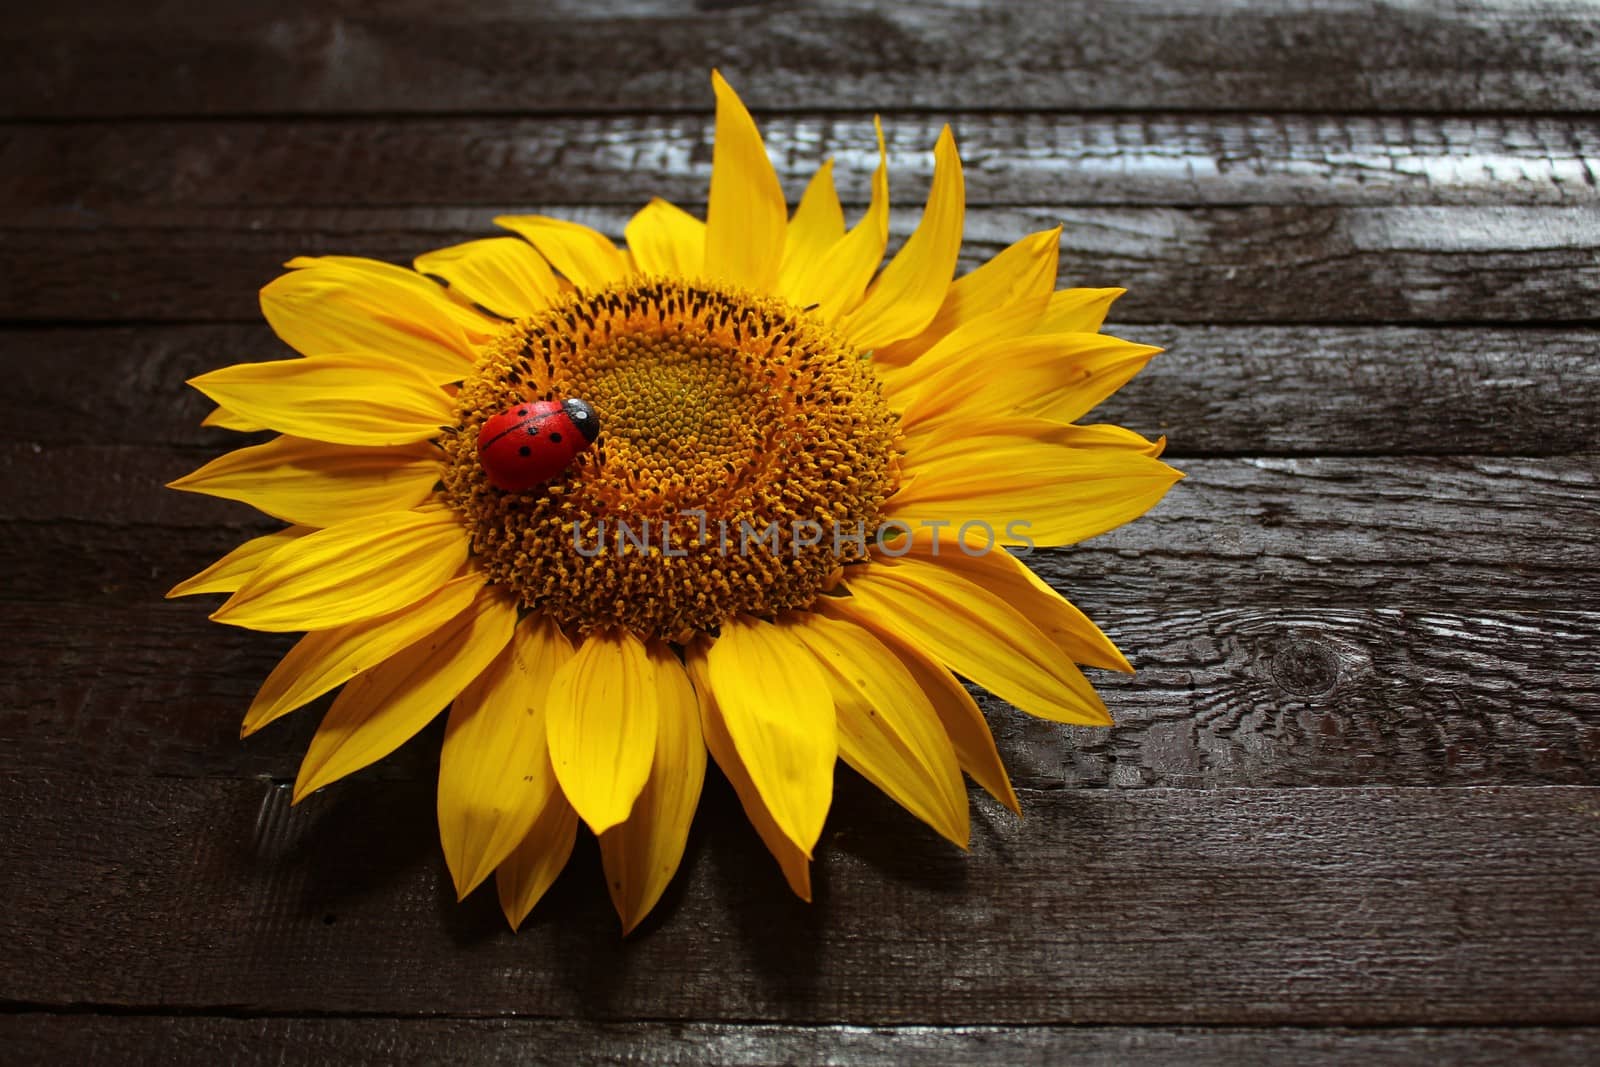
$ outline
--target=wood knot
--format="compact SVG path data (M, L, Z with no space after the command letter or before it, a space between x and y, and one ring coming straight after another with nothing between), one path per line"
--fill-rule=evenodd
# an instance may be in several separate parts
M1332 691L1338 683L1340 670L1339 658L1335 651L1322 643L1295 637L1286 642L1272 657L1270 667L1272 679L1282 690L1298 696L1309 697L1322 696Z

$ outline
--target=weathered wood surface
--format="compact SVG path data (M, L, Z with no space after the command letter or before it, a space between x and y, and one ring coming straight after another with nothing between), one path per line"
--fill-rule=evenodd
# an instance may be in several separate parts
M1111 732L1036 723L995 702L990 714L1018 779L1034 786L1180 786L1543 783L1600 783L1600 612L1572 607L1600 600L1600 567L1591 520L1600 498L1592 456L1554 459L1195 459L1181 463L1191 476L1143 520L1069 550L1040 554L1036 565L1128 649L1141 673L1096 677L1120 722ZM25 446L0 452L0 469L27 469L27 482L63 485L62 491L1 503L0 570L18 575L6 594L19 638L0 650L0 769L23 775L76 771L88 753L143 773L292 775L324 703L242 744L234 742L242 709L289 641L208 624L202 600L162 604L161 593L247 536L272 527L242 506L158 490L195 458L161 448L55 446L37 453ZM427 748L379 771L403 777L429 774ZM95 618L92 651L78 628L52 625L61 616ZM1516 588L1495 583L1507 571L1520 575Z
M933 0L910 5L841 0L806 5L640 0L542 5L413 1L375 6L361 1L257 3L201 8L171 1L130 7L99 0L71 0L0 27L0 63L12 73L4 113L25 116L350 112L708 110L707 67L720 65L759 109L991 106L1074 109L1312 109L1378 111L1594 111L1600 106L1593 9L1573 0L1472 0L1444 5L1347 0L1325 5L1286 0L1137 0L1108 9L1094 0L1023 0L1002 4Z
M817 854L815 905L793 899L723 783L711 786L682 874L645 937L617 939L592 846L583 844L537 918L511 936L489 891L456 905L426 821L434 808L431 783L347 782L290 811L286 784L114 776L0 780L0 795L15 830L0 885L9 903L0 921L9 953L0 998L101 1009L481 1015L661 1021L964 1025L1292 1025L1311 1016L1332 1025L1592 1024L1600 964L1600 806L1587 788L1093 791L1027 792L1023 821L980 799L970 854L962 855L843 771L836 809ZM55 894L28 891L47 878Z
M1065 284L1127 287L1116 313L1125 322L1252 323L1595 323L1600 305L1600 202L1573 206L1123 208L1056 207L974 208L967 211L963 269L970 269L1023 234L1065 225L1061 274ZM257 318L255 294L291 256L356 252L406 263L418 252L492 234L492 216L504 212L558 213L619 236L633 209L508 202L496 208L174 209L110 213L74 230L43 227L0 230L0 272L16 282L0 292L0 320L149 321L245 321ZM921 207L894 210L890 228L895 239L912 231Z
M9 83L0 111L0 585L0 945L0 1044L13 1062L1041 1062L1595 1062L1600 1043L1600 186L1600 10L1577 0L1471 0L1453 5L1189 0L766 4L641 0L605 4L307 3L211 7L70 0L0 26ZM159 488L238 439L195 426L207 406L182 380L225 363L287 354L260 322L253 294L294 253L337 252L393 259L490 231L495 212L551 209L613 233L652 194L704 206L714 63L755 107L790 196L827 156L854 210L873 164L871 112L884 112L899 238L915 223L939 126L953 123L968 167L968 266L1023 233L1065 222L1063 279L1132 289L1112 314L1114 331L1170 350L1095 416L1161 435L1188 479L1139 523L1033 562L1127 649L1140 673L1095 677L1120 723L1109 731L1056 727L982 697L1028 814L1020 823L977 794L971 855L943 844L846 770L819 856L815 907L791 899L720 778L712 775L682 876L643 931L619 941L589 840L522 935L507 933L489 892L455 905L432 826L439 723L382 763L290 810L286 787L327 699L241 743L241 708L291 639L208 624L204 599L163 603L163 590L269 522L241 507Z
M562 202L637 206L641 190L690 205L704 204L710 174L712 123L710 115L627 115L606 117L336 119L294 124L264 120L0 124L0 224L80 228L117 215L173 207L266 207L499 204L510 192ZM1118 114L889 112L881 115L895 196L921 195L931 177L933 145L944 123L952 124L962 153L970 195L983 204L1198 205L1264 204L1433 205L1562 205L1600 200L1593 160L1600 143L1600 121L1592 116L1403 116L1324 114ZM878 158L872 120L859 115L763 114L762 136L793 200L822 160L835 158L835 183L847 204L865 204Z
M1401 608L1194 607L1132 615L1098 589L1062 584L1131 654L1141 673L1134 679L1094 674L1118 725L1111 730L1065 727L1028 718L992 698L982 698L1007 763L1019 784L1039 788L1532 784L1598 784L1600 619L1595 612L1534 611L1416 612ZM0 653L0 771L34 779L104 767L121 774L262 776L292 779L327 698L243 742L237 738L244 708L292 639L239 633L207 624L200 605L119 607L85 600L6 604L12 625L24 632ZM415 746L378 765L375 776L396 779L431 779L440 739L437 728ZM70 630L56 623L63 616L92 620Z
M1594 322L1600 289L1600 199L1590 161L1598 130L1592 119L1184 116L1059 118L989 114L962 121L969 166L968 267L1027 231L1065 224L1063 276L1078 284L1130 287L1117 315L1129 322ZM404 262L418 250L484 235L498 211L555 210L618 235L645 187L698 207L704 198L710 154L704 118L348 121L285 126L260 122L8 126L0 136L0 158L15 163L0 218L0 269L18 282L0 295L0 320L255 320L254 293L291 255L352 250ZM794 117L776 122L771 141L794 196L819 160L833 155L845 198L860 198L873 165L871 126L861 119ZM897 237L916 223L937 121L913 115L891 122Z
M1590 1027L1399 1028L990 1026L794 1026L706 1023L612 1023L506 1018L275 1018L80 1016L23 1013L0 1018L0 1042L21 1060L34 1061L61 1056L155 1067L179 1060L221 1065L259 1062L265 1049L291 1049L307 1062L386 1066L397 1063L471 1062L488 1066L567 1062L575 1050L583 1050L585 1063L629 1065L645 1061L670 1067L701 1067L705 1064L847 1063L873 1067L898 1067L910 1061L928 1067L965 1067L976 1062L1047 1066L1067 1062L1094 1067L1168 1067L1175 1062L1196 1067L1265 1067L1298 1058L1331 1065L1376 1065L1445 1062L1463 1067L1501 1067L1509 1061L1588 1067L1600 1032Z
M1562 455L1600 451L1600 329L1555 329L1256 326L1181 326L1113 321L1107 331L1167 349L1132 382L1089 416L1169 438L1168 456L1419 455ZM83 444L82 419L114 419L119 445L174 445L193 450L189 463L236 445L237 435L197 427L210 405L182 382L232 362L285 358L293 354L262 323L150 326L22 327L0 330L0 365L6 369L7 391L0 399L7 439L28 448Z

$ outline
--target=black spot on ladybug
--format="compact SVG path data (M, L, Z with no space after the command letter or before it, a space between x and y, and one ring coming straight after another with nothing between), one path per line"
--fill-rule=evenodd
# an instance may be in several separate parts
M525 417L528 413L528 408L523 408L518 410L517 415L520 417Z
M526 429L528 436L533 437L537 437L538 433L537 427L529 425Z
M562 439L562 435L558 432L553 431L550 435L550 440L554 443L560 443Z
M525 457L531 455L531 448L528 446L521 446L518 451L519 455Z

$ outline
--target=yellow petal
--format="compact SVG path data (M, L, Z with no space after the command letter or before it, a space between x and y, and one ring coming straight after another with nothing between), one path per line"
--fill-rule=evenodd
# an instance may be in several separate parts
M1074 422L1087 414L1138 374L1161 349L1151 346L1122 342L1096 351L1093 355L1073 355L1072 367L1080 377L1057 387L1060 370L1036 373L1026 368L1017 375L1021 380L1030 377L1040 387L1038 396L1018 409L1021 413L1061 422ZM1091 337L1099 334L1061 334L1056 336Z
M832 798L833 766L837 756L837 729L833 704L824 675L813 656L789 630L744 616L726 622L707 655L708 679L736 753L778 826L808 857L821 831Z
M299 268L276 279L260 292L262 313L279 337L305 356L322 356L361 350L381 353L418 371L436 383L462 379L475 360L475 345L491 337L495 325L489 320L451 302L435 283L411 271L382 262L347 257L299 258L289 264Z
M434 508L353 520L300 538L275 551L211 617L216 621L258 630L281 631L326 629L391 613L432 593L453 576L467 560L470 536L452 511Z
M874 365L898 407L927 380L958 365L967 368L967 373L980 366L985 377L997 357L1009 365L1012 355L989 347L1000 341L1032 342L1028 335L1077 335L1063 344L1078 348L1098 343L1089 339L1097 332L1112 301L1125 291L1120 289L1078 289L1039 293L1035 284L1015 301L986 311L975 305L970 316L930 344L924 344L937 333L933 325L912 342L898 343L874 353ZM952 284L951 292L986 269L989 264ZM1125 347L1130 343L1107 338L1106 342ZM1161 350L1148 348L1146 358ZM1133 366L1135 373L1143 363Z
M975 350L990 350L1000 342L1012 343L1027 337L1046 312L1050 297L1029 298L1002 306L964 322L911 362L901 365L882 363L875 352L873 365L893 405L901 410L921 391L924 385L953 363L971 364Z
M1080 418L1136 375L1161 349L1095 333L1037 334L967 349L939 362L903 402L902 426L908 430L922 424L1000 418L1021 413L1068 423Z
M310 527L293 526L245 542L199 573L177 584L165 594L166 598L207 593L231 593L237 590L265 559L285 545L313 531Z
M551 793L545 805L541 808L529 832L496 871L496 887L502 910L513 930L517 929L566 865L574 845L578 820L575 812L559 789Z
M921 560L875 561L848 576L849 598L824 598L825 608L880 633L891 632L927 651L945 665L1030 714L1055 721L1086 725L1111 725L1111 720L1102 702L1077 667L1028 618L997 595L945 569Z
M169 484L171 488L241 501L285 521L323 528L369 514L410 509L428 499L440 477L442 452L426 441L392 448L362 448L334 445L283 436L265 444L236 450Z
M789 618L789 630L807 646L826 671L837 714L839 753L848 764L909 811L958 846L966 847L969 836L967 797L956 755L933 707L901 660L872 634L860 626L811 613L797 613Z
M988 312L974 315L964 321L939 340L910 365L909 370L924 378L956 361L970 357L970 350L996 342L1021 338L1034 331L1048 309L1051 298L1046 295L1030 297L999 306Z
M1076 288L1056 292L1052 295L1049 309L1036 329L1043 333L1091 333L1099 331L1112 303L1127 291L1120 288Z
M443 312L475 342L492 337L501 326L480 312L451 300L439 285L408 267L366 257L339 255L318 256L296 256L284 264L293 270L341 270L359 275L365 282L374 279L393 285L408 287L420 300L444 300Z
M790 298L802 307L807 305L801 301L799 291L830 248L845 236L845 227L842 209L836 193L832 176L833 162L830 158L819 168L809 183L787 228L783 258L776 289L778 295Z
M309 746L295 784L294 801L388 755L425 726L497 657L510 639L517 615L513 601L493 588L485 586L466 609L429 636L404 649L350 681L335 700Z
M702 733L708 750L737 794L748 819L778 864L792 893L810 903L812 895L809 872L810 857L784 833L770 812L735 749L710 683L704 643L697 643L686 649L686 667L693 682L699 704Z
M948 292L960 249L964 219L964 185L960 159L949 126L944 127L935 149L935 173L927 205L918 227L872 285L861 305L843 321L843 333L863 350L873 350L890 342L917 335L933 320Z
M545 706L551 678L574 654L560 627L547 617L532 614L517 627L508 646L491 665L454 700L441 753L437 804L439 827L445 856L460 899L471 892L525 839L559 787L548 757Z
M985 589L1020 611L1067 656L1077 663L1132 674L1132 668L1119 650L1093 622L1023 563L1000 546L974 535L963 539L953 531L935 538L930 531L918 531L906 547L905 559L918 560L944 568Z
M969 692L950 672L913 643L895 633L878 629L873 632L898 656L933 706L963 769L983 788L1008 809L1020 815L1020 805L998 752L986 720Z
M641 273L688 278L700 277L704 270L705 223L675 205L660 199L652 199L646 206L636 213L626 226L624 236L636 267Z
M706 764L706 747L701 732L697 699L686 672L672 651L657 643L648 650L657 668L661 696L654 758L649 776L626 822L605 831L598 839L610 894L626 933L634 929L655 905L678 869L702 788Z
M1059 263L1059 240L1062 227L1058 226L1053 229L1030 234L1011 245L974 270L952 282L936 315L919 335L878 348L874 360L887 365L902 365L915 359L953 331L973 320L1018 303L1047 298L1054 288ZM1042 307L1036 320L1045 313Z
M889 201L887 154L880 121L874 118L880 160L872 181L871 201L861 220L819 258L797 263L784 295L795 304L806 308L816 303L818 317L833 324L859 304L869 283L881 264L888 239Z
M1092 456L1120 451L1158 458L1165 449L1165 437L1153 441L1125 428L1107 424L1065 424L1023 415L1012 415L1008 417L976 417L962 424L962 436L953 434L943 422L918 424L905 437L906 454L910 457L905 473L909 479L919 465L956 458L963 452L1021 441L1068 448Z
M1126 428L1109 424L1075 424L1059 428L1054 438L1075 448L1086 449L1121 449L1134 451L1147 456L1158 457L1163 453L1166 442L1165 436L1152 441Z
M547 262L524 241L515 238L502 237L475 240L427 253L416 258L413 263L417 272L442 279L449 287L470 301L505 319L529 316L545 308L560 293L557 281Z
M496 217L494 223L518 234L532 244L552 267L576 286L587 289L601 288L624 277L629 269L627 258L606 236L587 226L567 220L540 215Z
M1183 475L1155 458L1130 449L1086 449L1073 446L1074 434L1053 422L1020 418L980 429L1006 432L1006 436L963 426L961 440L919 438L901 463L909 480L890 501L890 517L916 527L943 522L958 530L967 523L986 524L1000 544L1056 546L1076 543L1126 523L1154 506Z
M399 446L436 437L444 425L453 424L455 418L450 398L436 385L403 363L370 353L344 353L296 359L234 365L196 377L187 383L238 415L282 433L323 442L360 446Z
M547 728L550 757L564 794L596 834L625 821L648 776L654 757L662 685L658 664L651 659L642 641L627 631L605 633L591 632L573 658L557 672L548 691Z
M746 107L720 74L713 70L712 81L717 103L713 155L705 239L705 272L709 276L762 294L774 290L784 251L787 209L783 191L757 128Z
M375 666L439 629L468 608L486 582L482 573L469 573L397 612L374 619L307 634L280 661L262 685L245 715L241 736L246 736Z
M201 426L231 430L235 432L249 433L258 432L267 428L252 420L247 419L221 407L215 407L201 422Z

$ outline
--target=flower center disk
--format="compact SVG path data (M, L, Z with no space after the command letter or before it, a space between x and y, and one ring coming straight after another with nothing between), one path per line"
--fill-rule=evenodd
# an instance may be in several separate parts
M511 323L482 353L475 375L461 385L457 432L444 436L446 496L472 532L474 551L492 581L512 587L524 605L584 631L621 625L642 636L684 640L742 613L766 615L812 603L842 564L865 556L859 532L869 540L897 483L896 421L866 360L834 331L782 301L710 285L652 278L568 295L541 314ZM476 454L477 433L485 420L523 401L587 399L600 415L600 439L551 482L526 493L506 493L491 487Z

